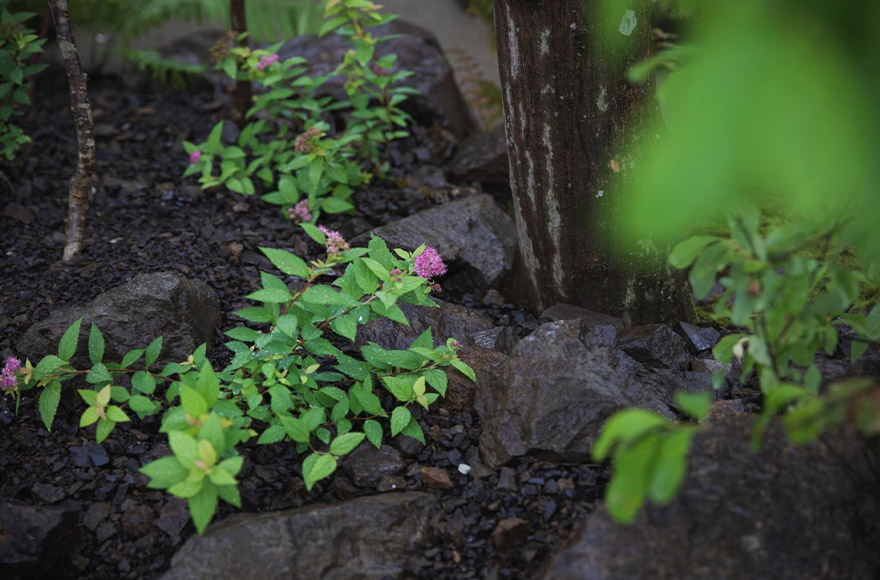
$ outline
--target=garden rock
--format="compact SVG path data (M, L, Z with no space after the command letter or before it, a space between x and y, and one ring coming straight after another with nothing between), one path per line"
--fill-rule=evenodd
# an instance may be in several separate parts
M560 303L547 308L539 317L539 322L544 323L559 320L566 320L581 319L590 324L595 325L610 325L621 329L625 326L622 319L606 314L594 311L575 305Z
M30 327L17 344L18 351L35 362L46 355L55 353L62 335L71 324L81 317L80 340L73 362L78 368L89 367L86 343L92 321L98 326L106 340L105 361L119 361L127 351L137 348L144 348L160 335L164 339L157 366L184 360L201 344L210 342L220 315L219 299L213 289L203 282L182 277L177 274L165 272L138 275L126 284L105 292L86 305L69 307L52 313L47 319Z
M2 500L0 504L0 577L7 578L32 577L59 577L58 571L65 562L77 539L76 534L78 510L60 507L28 506Z
M607 418L614 412L625 407L638 406L650 409L669 417L675 416L670 406L671 394L681 385L672 374L653 372L617 348L617 330L612 326L592 326L581 320L563 320L545 324L517 344L511 357L497 365L484 367L478 377L475 407L483 420L479 447L484 463L491 468L497 468L513 458L529 455L545 460L578 463L588 460L591 448Z
M476 311L457 305L435 300L439 307L418 306L402 303L398 304L411 324L406 326L386 318L376 319L358 328L355 344L360 347L371 341L386 349L403 350L408 349L411 343L428 328L432 330L435 346L445 344L448 338L453 338L463 345L473 344L473 337L478 333L492 327L492 322L488 317Z
M364 443L346 457L343 466L343 470L351 479L355 486L366 488L375 487L383 476L397 475L402 472L405 466L399 451L390 445L383 445L379 450L370 444Z
M622 350L638 361L652 368L670 369L676 371L683 370L691 358L685 341L668 326L664 324L628 328L620 333L619 345Z
M471 137L460 144L449 166L449 174L455 179L467 183L479 182L487 192L510 194L509 164L504 124L500 122L488 130Z
M698 353L706 351L714 347L721 336L720 332L714 328L708 327L700 327L684 322L680 322L676 325L675 329L681 336L685 338L692 353Z
M512 219L498 207L489 195L479 194L433 207L398 221L374 229L371 233L386 241L389 247L412 251L422 244L434 247L449 267L449 273L440 280L441 284L450 286L463 293L471 292L481 296L491 287L498 285L502 279L512 268L517 246L515 228ZM354 244L366 245L370 235L364 235L354 239Z
M401 106L419 124L427 126L439 123L460 139L473 132L478 126L477 120L460 91L455 81L452 68L443 53L437 40L431 32L416 25L398 19L382 26L369 28L374 37L401 35L376 46L376 58L393 53L397 55L395 70L405 69L414 73L402 82L406 86L416 89L419 94L410 96ZM311 76L330 74L342 61L344 56L352 47L346 39L333 33L324 37L304 36L288 41L277 51L281 59L299 56L307 59ZM343 89L345 77L337 76L329 79L319 90L340 99L347 98Z
M401 577L409 557L416 555L421 544L427 540L430 532L430 513L436 504L435 498L428 493L398 492L356 499L332 506L314 506L288 511L259 514L239 514L210 527L203 537L193 536L173 557L171 570L164 576L165 580L199 578L265 579L270 578L349 579L376 579Z
M876 578L880 572L880 531L876 526L880 513L875 497L865 491L878 487L876 472L872 475L865 445L855 437L826 433L833 449L820 442L796 447L778 430L771 430L758 453L750 449L751 417L723 417L713 422L694 439L687 478L678 497L668 506L646 508L631 526L614 523L603 508L592 515L554 558L544 578L553 580L666 578L766 578L783 579L822 578Z

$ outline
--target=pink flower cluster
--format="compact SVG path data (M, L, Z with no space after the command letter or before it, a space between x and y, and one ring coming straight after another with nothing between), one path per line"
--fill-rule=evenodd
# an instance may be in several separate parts
M308 204L308 200L304 199L297 203L295 206L288 208L288 214L290 219L295 221L296 223L307 222L311 221L312 217Z
M270 54L272 55L262 56L257 65L258 70L262 71L272 64L279 60L279 54Z
M447 268L436 249L432 247L427 247L422 253L414 259L413 265L415 273L420 277L427 279L446 274Z
M326 244L328 256L333 256L350 249L349 245L338 231L330 230L323 226L318 226L318 229L326 235Z
M298 136L295 141L294 146L295 152L311 153L315 148L315 140L320 137L322 133L321 130L316 127L312 127L312 128Z
M0 374L0 387L4 390L10 390L18 385L16 371L20 368L21 364L19 360L13 357L7 358L4 366Z
M201 157L201 152L198 150L193 150L195 151L191 152L189 156L189 160L190 164L194 164L200 161Z

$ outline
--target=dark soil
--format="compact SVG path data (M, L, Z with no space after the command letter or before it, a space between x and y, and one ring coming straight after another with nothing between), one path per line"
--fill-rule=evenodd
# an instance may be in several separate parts
M226 116L227 97L210 89L176 92L143 79L94 78L89 86L99 138L96 192L89 215L83 254L70 263L61 263L68 180L74 171L76 150L66 82L61 69L51 68L37 80L33 107L21 124L33 141L5 171L9 183L0 182L0 228L4 233L0 269L0 356L16 356L15 343L28 327L58 308L87 301L143 272L174 271L209 284L219 295L223 312L211 357L215 367L228 361L221 332L241 323L229 313L248 304L244 296L258 288L260 269L272 270L257 248L280 247L307 254L316 250L274 206L226 192L202 192L194 180L181 178L188 161L180 142L202 140L216 122ZM81 404L75 396L64 396L51 434L42 425L34 398L27 392L16 418L6 401L0 427L0 501L63 506L80 512L76 540L60 577L95 578L156 578L168 568L172 555L194 531L183 501L149 488L137 468L170 452L156 419L120 425L102 445L95 444L93 428L78 429ZM477 443L480 422L475 412L437 410L421 417L429 445L406 453L406 490L424 489L418 467L433 465L454 474L454 490L432 492L440 499L439 531L411 576L428 578L527 577L535 573L597 500L603 473L589 466L561 466L525 461L482 479L457 474L456 467ZM445 185L441 194L411 184L417 167L445 165L453 146L437 128L415 128L411 137L395 144L390 156L395 163L390 180L357 195L358 215L331 218L326 224L349 234L408 215L467 189ZM247 461L240 477L244 512L268 511L343 500L377 491L356 488L339 472L307 493L299 472L299 459L291 446L245 444L242 451ZM535 319L509 305L484 306L480 297L448 294L443 299L486 311L500 324L528 324ZM526 542L507 549L496 549L489 537L500 520L519 517L529 523ZM223 503L214 521L233 515L237 510Z

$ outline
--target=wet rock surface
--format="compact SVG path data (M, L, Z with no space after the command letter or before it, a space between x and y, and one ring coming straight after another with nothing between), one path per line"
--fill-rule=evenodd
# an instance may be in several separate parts
M129 282L100 294L91 302L83 306L75 306L56 311L45 320L33 325L17 344L18 352L34 360L56 352L58 343L67 328L79 318L83 319L80 329L80 345L86 344L92 322L98 326L106 341L105 360L120 360L125 353L136 348L145 348L157 337L163 337L162 350L157 361L157 366L183 360L204 342L210 345L220 313L220 305L216 293L202 281L188 279L173 273L138 274ZM81 367L89 364L86 349L81 346L72 362Z
M852 435L827 434L826 441L795 447L777 430L772 430L757 454L750 449L751 417L728 417L717 420L694 438L688 475L679 496L667 507L651 507L638 516L633 526L615 524L604 509L597 510L558 553L543 578L557 580L593 578L635 579L648 578L872 578L880 572L880 554L876 549L880 536L874 524L880 516L880 505L866 489L877 485L877 474L870 465L877 459L877 448L870 449Z
M399 221L374 229L371 233L383 239L391 246L398 247L412 251L423 243L436 248L450 266L450 271L444 278L444 287L457 292L483 293L501 282L503 276L511 270L516 249L516 236L512 219L499 208L490 196L481 194L454 201L423 211ZM368 235L354 239L354 243L366 244Z
M165 580L216 577L252 578L379 579L399 576L414 565L406 561L419 552L431 533L429 516L437 501L431 494L413 492L376 495L328 506L316 506L267 514L243 514L234 516L211 528L204 536L191 538L172 559L172 568L161 578Z
M409 326L386 319L376 319L358 328L356 344L361 345L373 342L387 349L405 350L415 339L430 327L435 345L445 344L448 338L453 338L463 345L473 344L475 335L491 327L492 321L488 316L461 306L444 302L438 299L438 308L405 304L399 304L409 321Z
M480 183L485 191L498 195L510 195L509 163L504 123L498 123L487 131L474 135L461 143L457 149L456 153L449 166L449 171L453 178L465 183L476 182Z
M585 462L604 422L613 412L628 406L641 406L670 417L674 416L670 403L674 391L680 387L678 377L670 373L656 373L617 347L617 330L612 326L592 326L576 318L547 323L517 344L508 360L484 370L478 378L475 407L483 420L480 448L483 461L489 467L499 467L514 458L529 455L548 460L577 463Z

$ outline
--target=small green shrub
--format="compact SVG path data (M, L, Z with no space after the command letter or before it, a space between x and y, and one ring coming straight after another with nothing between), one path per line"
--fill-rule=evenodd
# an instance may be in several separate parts
M262 273L262 288L248 296L260 304L235 313L259 328L241 326L225 332L231 340L225 345L235 356L226 368L217 372L206 358L204 344L185 361L154 368L163 343L160 337L145 348L126 353L120 362L104 362L105 340L93 323L87 340L91 369L74 369L69 362L76 352L81 320L73 324L62 337L56 355L47 355L34 368L28 360L21 368L14 358L0 377L0 386L18 399L21 391L40 387L39 410L47 429L51 430L64 382L78 378L92 386L78 391L87 406L80 419L80 427L95 425L97 442L104 440L119 423L162 413L161 432L167 434L173 454L144 466L141 471L151 478L149 486L186 499L197 530L201 533L212 519L219 498L240 508L236 477L243 463L236 446L256 436L258 445L290 441L303 456L302 475L308 490L335 471L338 460L366 440L379 449L387 435L407 435L425 443L422 428L409 410L416 405L426 409L446 392L447 377L442 368L452 366L474 380L473 371L457 357L455 341L435 348L429 328L405 350L386 350L372 343L361 348L362 360L345 354L339 346L354 341L358 326L381 317L408 324L399 303L436 306L429 297L433 277L445 273L445 266L433 248L390 252L381 238L372 238L367 248L350 248L337 232L303 224L310 236L327 247L327 258L308 265L300 258L283 250L263 248L263 253L294 285L273 274ZM317 281L336 267L344 270L330 287Z
M30 77L44 69L46 65L42 64L28 65L32 56L41 53L44 40L40 40L33 30L27 28L24 24L33 14L25 12L12 13L7 10L8 1L0 0L0 159L13 160L18 149L31 140L19 127L12 122L14 118L22 115L26 107L30 105Z
M396 54L375 59L375 47L383 39L373 38L367 27L385 23L396 17L379 14L377 5L359 0L327 1L322 35L333 31L348 38L352 47L340 65L328 76L310 77L305 59L296 57L280 61L276 52L280 45L254 50L236 45L239 38L227 38L216 50L216 66L234 79L251 81L262 87L246 117L251 120L241 131L236 145L224 146L221 142L222 122L215 126L203 144L183 143L191 162L184 175L200 174L202 188L221 186L242 194L251 195L256 192L255 179L269 190L261 199L290 211L302 201L307 201L300 214L315 222L321 212L336 213L354 209L349 200L355 188L388 169L380 158L381 149L394 139L408 135L405 129L411 118L398 107L415 90L398 85L411 72L394 70ZM318 97L318 91L328 78L344 74L347 98L338 102L327 96ZM348 118L345 130L334 134L323 118L329 112L344 112Z
M812 224L802 221L760 234L758 211L746 211L729 219L730 237L696 236L678 245L669 256L673 266L680 269L690 268L689 280L697 298L706 298L716 281L725 289L715 303L715 315L729 320L743 331L722 337L712 352L717 360L728 363L735 357L743 361L742 381L754 370L763 394L763 411L752 434L755 447L768 423L780 413L787 436L797 444L814 440L828 427L849 422L865 435L880 433L880 387L872 380L856 379L823 387L823 376L814 361L818 350L832 356L839 345L838 328L848 325L857 335L851 346L851 358L854 363L871 343L880 342L880 305L875 305L867 314L850 310L860 297L860 285L868 281L865 275L848 267L840 257L849 248L839 240L846 237L846 223L830 225ZM697 425L678 424L649 411L631 409L615 414L606 424L593 452L596 461L611 457L615 471L606 496L609 511L618 521L631 522L646 498L658 504L670 502L684 478L689 445ZM692 419L701 420L709 409L709 395L678 395L679 408ZM712 377L716 389L723 385L725 370Z

